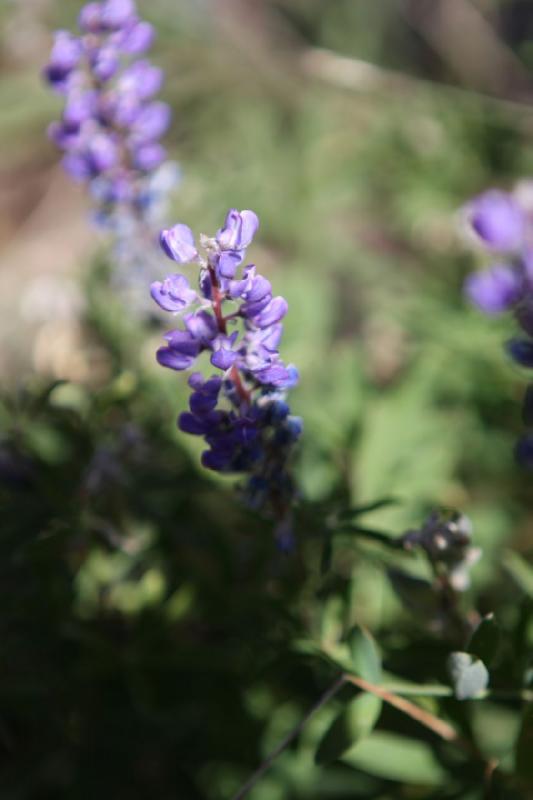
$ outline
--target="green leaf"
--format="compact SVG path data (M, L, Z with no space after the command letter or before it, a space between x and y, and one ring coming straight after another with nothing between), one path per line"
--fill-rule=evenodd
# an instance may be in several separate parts
M505 568L522 591L533 598L533 568L524 558L514 551L506 551L503 556L503 564Z
M315 755L315 763L320 764L329 763L339 758L357 742L370 734L378 719L382 708L382 703L381 699L369 693L362 693L353 698L335 719L322 738Z
M345 763L376 776L409 784L438 785L446 779L446 774L436 759L430 747L423 742L400 735L382 731L374 731L368 738L361 741L351 750L344 755L341 760Z
M494 614L487 614L481 621L471 637L467 647L468 653L475 656L480 659L486 664L490 666L493 662L498 652L500 644L500 629L494 618Z
M468 653L462 652L454 652L449 657L448 662L448 666L456 698L462 700L474 697L487 688L489 680L489 674L483 662Z
M386 532L357 525L351 524L344 524L338 530L338 532L349 533L367 539L378 542L383 545L390 548L397 549L402 547L401 540Z
M529 785L533 785L533 703L529 703L525 708L521 727L516 744L516 760L515 764L517 776Z
M356 626L348 634L347 641L350 652L351 664L353 672L364 679L372 683L379 683L382 677L381 660L376 644L372 636L364 629L360 626Z

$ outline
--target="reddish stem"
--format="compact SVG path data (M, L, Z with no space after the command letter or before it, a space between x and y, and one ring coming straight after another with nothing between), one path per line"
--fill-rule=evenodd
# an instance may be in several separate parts
M222 312L222 301L223 297L220 291L215 271L209 264L209 273L211 281L213 297L213 307L219 330L222 334L226 335L227 333L226 321Z
M245 388L240 375L236 367L232 366L230 373L230 376L235 384L238 393L242 400L248 404L250 404L251 400L251 392Z
M226 323L227 319L223 316L222 308L223 294L220 290L219 285L215 271L213 267L209 264L208 268L211 281L213 300L213 307L219 330L222 334L227 335L227 327ZM251 393L244 385L238 370L234 365L230 371L230 376L235 385L239 397L247 404L251 404Z

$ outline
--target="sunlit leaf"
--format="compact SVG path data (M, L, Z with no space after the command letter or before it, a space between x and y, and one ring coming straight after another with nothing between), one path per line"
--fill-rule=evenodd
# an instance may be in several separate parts
M508 550L504 553L503 560L503 565L520 589L531 597L533 597L533 567L520 555L517 552Z
M462 700L474 697L487 688L489 681L489 673L483 662L468 653L462 652L453 652L448 659L448 666L455 694L458 700Z
M348 635L347 640L350 651L351 662L354 673L372 683L380 683L382 673L381 666L381 659L375 642L371 635L366 630L359 626L355 626Z
M413 739L383 731L375 731L368 738L361 741L351 750L342 757L342 761L368 773L391 780L416 785L438 785L446 779L446 775L428 744Z

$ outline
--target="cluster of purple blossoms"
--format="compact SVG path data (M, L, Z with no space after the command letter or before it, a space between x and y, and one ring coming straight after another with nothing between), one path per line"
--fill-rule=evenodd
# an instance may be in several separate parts
M184 274L174 274L151 286L152 297L162 309L180 316L183 325L165 334L167 344L157 351L157 360L161 365L180 371L192 368L201 353L206 352L217 373L206 379L197 371L188 378L192 391L188 411L179 415L178 426L182 431L203 437L209 448L202 455L202 464L213 471L246 474L245 497L252 507L265 511L277 520L277 537L283 549L291 545L290 515L295 492L288 465L290 453L302 430L302 420L292 416L285 399L287 391L298 382L296 367L282 363L278 350L283 330L282 321L288 309L285 298L272 296L272 286L251 264L243 265L246 251L258 229L259 221L254 211L228 211L224 225L213 238L201 236L200 243L205 255L200 255L191 229L182 223L161 232L161 245L168 257L179 264L196 264L199 268L198 289L193 289Z
M166 153L159 140L169 126L171 115L169 105L153 99L163 83L163 72L142 57L151 45L154 35L153 26L138 17L133 0L105 0L89 3L82 9L79 18L80 36L63 30L56 32L50 59L44 70L44 76L52 87L64 97L64 107L61 120L50 125L49 135L64 153L63 164L66 171L76 180L88 183L98 206L97 220L114 228L124 224L124 219L135 219L140 224L144 223L163 199L156 189L161 183L158 174L165 167Z
M472 274L466 279L465 292L471 301L484 312L490 315L500 314L508 311L512 313L520 329L520 334L510 339L506 344L506 350L516 363L526 368L533 368L533 181L523 181L516 186L514 191L490 190L471 201L465 210L467 222L479 241L492 258L490 267ZM516 450L518 461L533 469L533 433L519 439ZM527 391L522 415L526 424L533 425L533 391Z

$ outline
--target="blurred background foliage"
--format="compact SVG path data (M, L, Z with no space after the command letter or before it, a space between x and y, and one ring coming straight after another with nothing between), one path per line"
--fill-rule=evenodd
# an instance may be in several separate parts
M529 0L188 0L139 0L139 9L159 30L154 59L166 69L165 97L175 109L168 145L184 171L171 217L207 233L216 229L228 207L255 209L262 227L251 255L289 304L283 356L299 366L302 381L291 397L294 412L304 417L305 434L294 466L302 489L295 554L278 554L268 523L241 509L228 480L215 479L197 467L198 447L175 429L175 418L186 399L185 381L153 364L164 321L142 322L109 286L105 239L87 224L88 202L63 176L44 129L61 107L38 78L56 27L73 28L80 2L53 0L0 0L0 154L0 319L3 396L0 405L0 511L2 587L0 693L0 794L10 800L95 797L222 800L230 797L334 680L335 668L316 653L333 653L355 624L371 629L390 679L447 685L446 656L463 645L427 628L426 596L399 599L386 573L393 562L419 578L428 572L422 561L384 553L379 545L355 534L334 536L328 573L319 569L331 514L390 495L399 500L361 519L393 536L419 524L432 506L458 507L474 521L474 544L484 550L463 606L495 615L504 634L490 685L505 690L532 681L533 525L530 479L512 460L525 378L501 352L510 321L486 319L465 305L460 285L477 258L460 236L457 209L476 192L532 174L533 10ZM449 697L423 699L424 708L453 723L476 750L466 755L391 706L371 710L377 728L336 759L316 757L323 735L350 698L347 692L323 708L250 793L252 800L531 797L533 776L524 751L533 722L530 711L519 737L521 704L515 700L459 701Z

